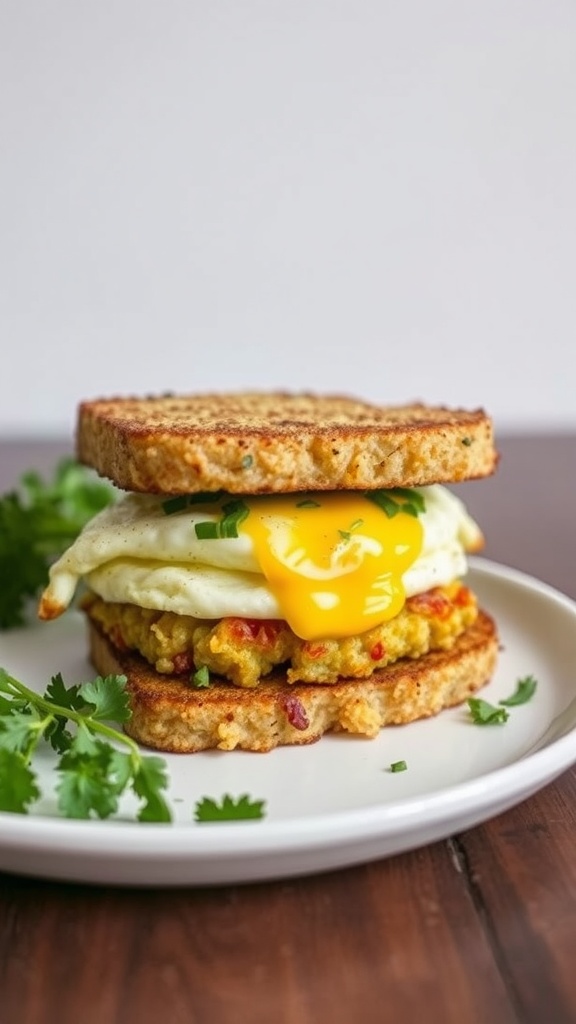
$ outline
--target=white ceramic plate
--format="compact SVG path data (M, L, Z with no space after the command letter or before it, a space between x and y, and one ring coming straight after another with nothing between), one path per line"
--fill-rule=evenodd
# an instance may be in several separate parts
M432 720L386 729L373 741L341 735L327 736L311 747L278 749L267 754L214 752L192 755L167 755L171 783L169 795L176 819L172 825L144 825L125 820L77 822L58 818L52 796L51 754L47 751L41 762L41 786L47 794L31 816L0 813L0 870L71 881L129 885L203 885L270 879L332 869L380 858L435 841L479 823L519 803L576 762L576 602L518 571L473 558L469 580L484 606L497 618L503 647L496 677L481 695L492 703L511 694L519 678L532 674L539 680L536 695L529 703L511 709L505 726L480 727L472 724L466 707L447 711ZM94 676L85 658L83 624L74 612L55 623L36 625L0 636L0 664L15 676L42 690L53 673L61 671L68 685ZM266 800L267 815L262 821L198 824L193 819L195 802L205 795L220 800L225 793ZM399 759L407 761L407 771L392 774L388 766Z

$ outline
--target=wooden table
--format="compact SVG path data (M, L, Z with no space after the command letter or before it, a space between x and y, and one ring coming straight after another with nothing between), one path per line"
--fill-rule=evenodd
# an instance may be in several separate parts
M576 1020L576 777L574 768L530 800L482 826L417 851L367 865L304 879L210 889L128 890L71 885L0 875L0 1024L344 1024L380 1022L442 1024L573 1024ZM492 480L464 485L460 491L487 534L486 556L532 573L576 599L576 437L543 436L502 438L500 470ZM25 467L50 468L63 445L7 442L0 446L0 488L5 490Z

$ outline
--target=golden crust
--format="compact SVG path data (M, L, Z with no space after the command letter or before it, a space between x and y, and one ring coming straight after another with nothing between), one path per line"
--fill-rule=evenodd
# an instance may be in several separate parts
M78 459L126 490L170 494L222 489L231 493L280 493L288 491L406 487L485 477L494 471L497 461L491 420L482 409L470 411L414 404L398 407L380 407L346 396L255 392L239 393L101 399L80 404L76 439Z
M340 729L373 738L383 726L407 723L460 703L489 681L496 664L498 648L497 630L493 621L483 610L474 624L460 636L450 651L435 651L415 660L403 659L363 680L344 680L329 687L318 684L287 684L284 672L274 672L255 690L240 689L213 678L208 689L192 688L176 676L160 677L140 656L117 652L93 623L89 624L90 652L93 663L100 674L126 674L133 716L125 726L127 733L141 743L160 750L185 753L209 749L241 749L265 752L279 745L304 744L316 741L326 732Z

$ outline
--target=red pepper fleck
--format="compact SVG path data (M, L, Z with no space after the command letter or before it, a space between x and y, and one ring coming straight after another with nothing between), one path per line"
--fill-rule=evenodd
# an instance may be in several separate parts
M263 648L268 648L273 646L276 640L281 627L279 623L273 620L260 620L237 618L230 618L228 621L230 630L236 641L240 643L253 643Z
M327 645L320 643L305 642L303 646L303 650L306 656L312 660L316 660L325 656L327 649Z
M385 651L384 645L380 642L378 642L370 649L370 656L372 660L376 661L380 661L384 657Z
M441 590L437 588L433 588L421 594L415 595L409 598L407 604L411 610L421 614L433 617L442 618L447 617L451 609L451 602Z
M283 703L284 707L289 723L295 728L302 731L309 727L309 720L305 709L301 701L296 697L291 695L285 697Z
M174 671L176 674L189 673L194 666L194 663L190 652L181 652L174 655L172 660L174 667Z
M457 606L461 607L463 606L467 606L473 603L472 593L468 587L462 585L453 599L453 603Z

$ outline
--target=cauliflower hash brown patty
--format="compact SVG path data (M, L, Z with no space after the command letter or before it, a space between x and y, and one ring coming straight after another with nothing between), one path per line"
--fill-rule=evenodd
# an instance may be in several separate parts
M401 658L418 658L434 650L449 650L457 638L476 620L478 613L476 599L468 587L457 582L408 598L400 613L392 619L359 635L338 639L307 641L298 638L284 621L226 618L214 623L204 623L188 616L142 608L135 605L106 602L91 592L82 601L84 611L119 651L136 651L161 674L191 675L201 667L239 687L253 688L276 667L285 666L287 683L335 684L344 679L363 679Z
M255 689L235 687L215 676L208 687L191 686L185 675L159 675L138 653L118 651L93 620L89 622L90 657L101 675L125 673L132 714L124 726L126 732L136 740L158 750L185 754L215 748L224 751L238 749L264 753L282 745L301 745L315 742L329 731L374 739L383 727L407 723L437 714L442 710L462 703L490 679L498 657L498 637L493 619L480 609L474 623L455 639L451 649L431 651L425 658L402 658L383 669L376 669L369 679L343 680L330 686L303 683L287 684L283 669L274 669Z

